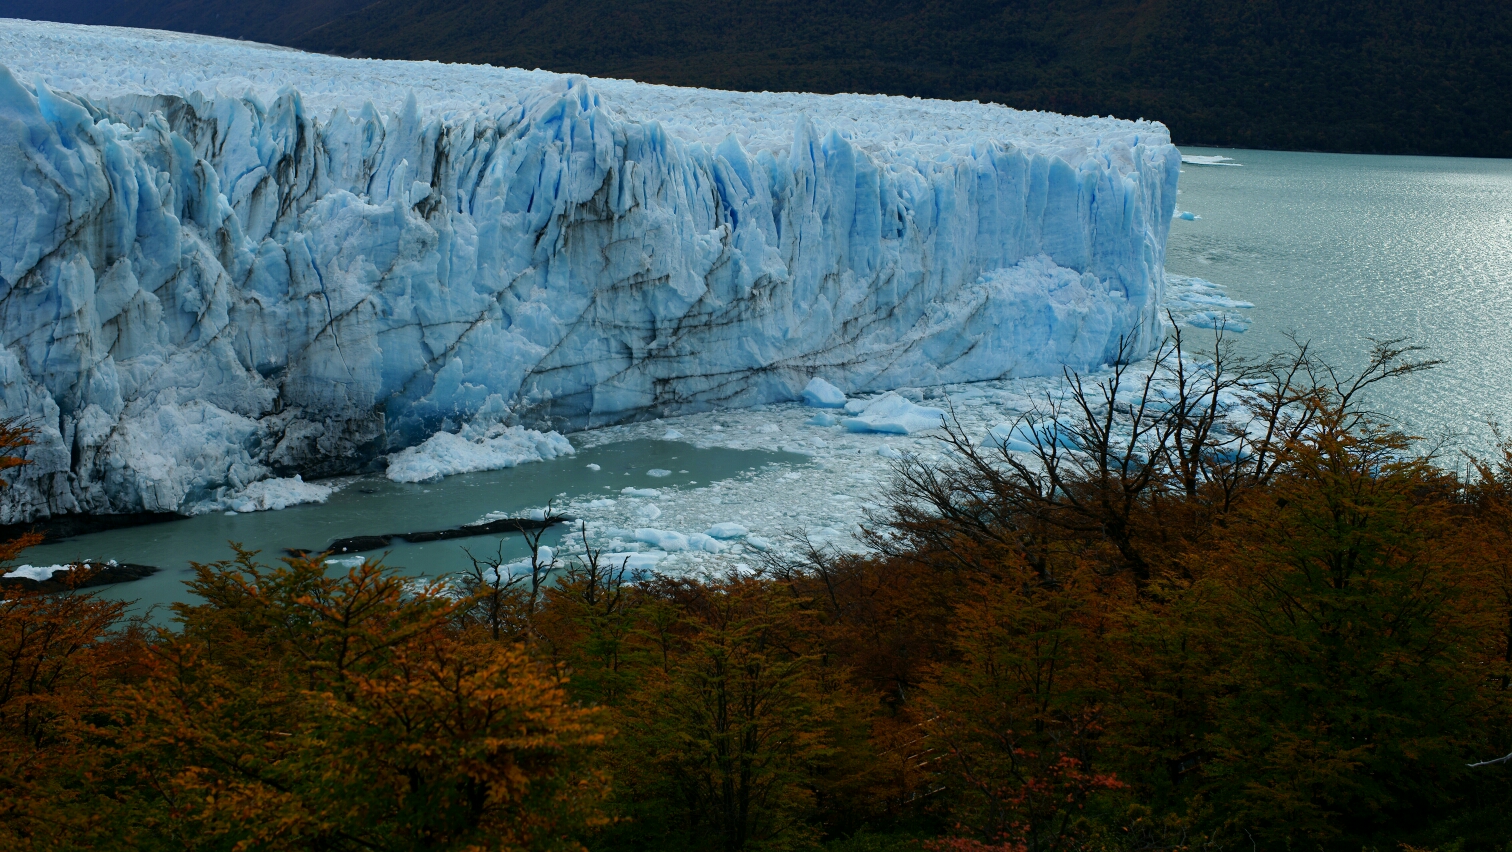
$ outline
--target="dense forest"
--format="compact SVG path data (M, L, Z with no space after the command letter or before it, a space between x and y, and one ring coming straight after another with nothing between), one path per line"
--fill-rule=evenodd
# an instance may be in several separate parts
M257 850L790 850L980 852L1075 850L1507 850L1512 820L1512 444L1494 459L1436 458L1362 407L1369 387L1431 368L1410 346L1379 344L1361 372L1345 376L1300 350L1262 363L1236 361L1223 345L1186 352L1178 337L1148 362L1075 377L1000 446L978 444L947 425L941 462L905 456L868 530L869 557L798 547L752 571L700 578L633 574L603 560L589 539L577 558L504 574L484 558L468 574L425 583L373 562L340 571L305 558L264 565L254 553L195 569L193 602L175 606L172 628L153 628L98 596L3 590L0 620L0 846L10 849ZM0 448L16 456L27 438L12 425ZM14 558L32 537L10 543L2 557Z
M1467 0L1349 0L1333 3L1274 0L939 0L927 3L763 0L715 5L677 0L318 0L294 6L263 0L0 0L0 15L172 29L265 41L343 55L521 66L678 85L733 89L879 93L1000 103L1019 108L1158 119L1170 126L1176 143L1302 150L1512 157L1512 4Z

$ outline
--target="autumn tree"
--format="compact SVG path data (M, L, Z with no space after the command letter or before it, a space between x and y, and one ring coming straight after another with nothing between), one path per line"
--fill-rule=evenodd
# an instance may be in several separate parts
M812 820L824 789L844 782L836 776L841 721L857 722L848 712L851 695L843 682L828 681L812 652L802 613L793 600L762 579L733 577L706 583L670 583L662 595L675 601L679 616L673 630L657 633L663 652L623 711L615 766L633 829L622 841L656 849L782 849L803 847L817 840L819 830ZM853 745L864 753L865 739Z
M1228 652L1217 676L1228 686L1204 774L1235 825L1262 841L1357 849L1362 839L1397 838L1422 825L1421 816L1443 812L1466 779L1466 749L1486 707L1477 696L1478 672L1463 665L1474 648L1470 562L1453 503L1458 484L1424 458L1410 454L1407 436L1336 409L1322 411L1311 434L1287 447L1285 465L1266 499L1249 501L1217 557L1227 595Z
M1098 606L1100 578L1079 570L1062 571L1056 583L1045 583L1037 570L1008 554L999 564L1000 577L975 579L971 595L960 602L953 627L958 659L942 666L925 699L928 725L942 781L953 785L960 795L956 810L959 838L937 846L943 850L1021 850L1035 852L1076 849L1088 833L1083 811L1092 796L1124 787L1103 760L1101 741L1111 681L1105 676L1107 650L1098 639L1108 631L1106 610Z
M423 587L370 562L333 577L319 561L296 559L268 569L243 551L235 561L197 566L189 588L205 602L175 606L181 632L160 631L152 644L151 676L123 701L122 758L134 766L149 812L142 817L156 838L197 848L280 849L577 849L579 832L595 823L605 781L587 762L604 738L594 711L570 705L561 678L519 645L456 626L457 611L473 603L447 595L440 586Z

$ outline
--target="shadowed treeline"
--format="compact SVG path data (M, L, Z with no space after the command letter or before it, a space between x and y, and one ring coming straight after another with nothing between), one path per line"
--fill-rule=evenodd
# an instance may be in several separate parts
M1512 38L1512 5L1474 0L1351 0L1341 3L1226 0L949 0L927 3L759 0L734 4L616 0L324 0L293 6L261 0L203 3L186 0L0 0L0 16L171 29L263 41L343 55L518 66L679 85L751 90L878 93L995 102L1019 108L1161 120L1170 127L1176 144L1373 153L1512 157L1512 67L1505 55Z

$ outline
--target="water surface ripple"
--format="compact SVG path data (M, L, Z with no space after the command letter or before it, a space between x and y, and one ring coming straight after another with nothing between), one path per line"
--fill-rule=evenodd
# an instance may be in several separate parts
M1486 448L1489 419L1512 425L1512 160L1348 155L1183 148L1183 154L1226 154L1242 167L1183 165L1178 206L1201 217L1195 221L1174 220L1168 246L1167 269L1222 284L1233 297L1254 302L1253 325L1241 344L1254 353L1287 347L1283 332L1295 331L1333 361L1355 365L1370 338L1407 337L1447 362L1426 378L1399 383L1374 396L1373 405L1419 435L1456 435L1465 447Z

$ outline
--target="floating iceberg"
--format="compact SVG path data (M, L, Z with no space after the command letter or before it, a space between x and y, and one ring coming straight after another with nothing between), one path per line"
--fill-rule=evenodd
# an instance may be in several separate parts
M1153 346L1180 158L1161 124L1019 112L999 106L875 96L728 93L485 67L343 59L199 36L18 21L0 25L0 263L0 415L23 418L37 429L29 460L0 495L0 523L70 512L177 511L271 477L315 477L395 466L402 479L472 469L479 452L437 435L501 425L547 433L656 415L793 400L815 373L857 393L1085 368L1105 361L1123 333Z
M311 503L324 503L337 489L321 483L305 483L298 474L292 477L260 480L237 490L223 489L213 498L190 507L189 511L194 514L215 511L227 511L233 513L246 513L283 509L290 506Z
M386 476L395 482L426 482L461 473L506 469L524 463L547 460L574 453L574 449L567 439L555 432L545 434L516 426L506 427L495 424L485 429L464 428L461 433L438 432L420 444L393 454L389 457Z
M715 524L705 531L705 535L715 539L723 540L740 538L746 536L750 531L744 526L734 522L723 522Z
M814 377L802 391L802 397L805 403L811 407L830 408L843 408L847 401L845 394L837 387L821 378Z
M641 528L634 531L634 536L637 541L650 545L660 550L670 552L687 550L690 544L688 537L680 533L650 528Z
M1181 162L1185 164L1211 166L1242 166L1242 164L1233 161L1230 157L1219 155L1181 155Z
M938 408L918 405L895 393L890 392L872 401L854 417L840 421L846 430L853 432L871 432L906 435L921 431L942 428L946 423L946 412Z

